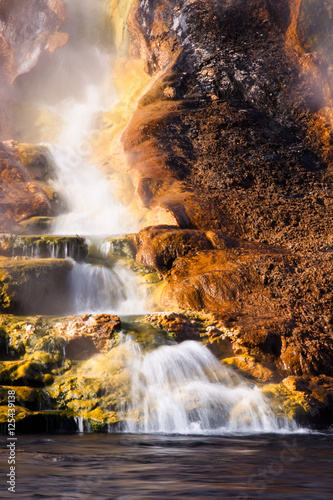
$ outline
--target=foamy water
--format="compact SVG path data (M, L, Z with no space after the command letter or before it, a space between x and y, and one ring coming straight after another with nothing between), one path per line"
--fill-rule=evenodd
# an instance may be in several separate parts
M133 433L146 433L224 435L235 433L290 432L297 431L297 426L292 420L277 417L274 411L257 386L246 381L235 373L231 368L223 366L206 347L196 341L185 341L180 344L162 346L148 353L143 353L140 345L127 338L128 348L128 367L131 383L130 397L124 407L125 431Z
M55 182L55 188L62 196L68 208L66 212L58 216L53 227L53 234L62 235L73 235L77 234L81 236L91 235L109 235L122 234L128 232L134 232L138 231L138 225L134 217L128 213L128 209L123 205L115 200L111 183L98 168L80 155L70 146L51 146L50 150L58 169L57 174L58 178Z

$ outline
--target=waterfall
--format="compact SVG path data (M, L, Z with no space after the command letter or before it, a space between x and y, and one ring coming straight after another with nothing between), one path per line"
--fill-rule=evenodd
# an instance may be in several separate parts
M69 33L69 41L63 48L56 51L52 58L44 61L22 81L28 82L25 98L48 115L50 123L41 141L47 144L57 170L54 187L61 196L64 213L57 216L52 230L54 235L75 235L80 241L84 237L110 236L139 230L138 224L125 206L116 200L109 173L111 166L106 161L101 165L94 164L93 154L96 141L103 132L103 114L115 104L116 98L111 82L112 56L109 50L107 4L106 0L68 0L70 15L63 29ZM148 352L131 339L125 338L121 348L127 352L125 363L126 378L118 377L121 394L126 394L120 410L125 432L142 433L215 434L237 433L276 432L296 430L294 424L283 418L278 418L258 388L239 377L229 368L222 366L206 347L197 342L186 341L178 345L164 345ZM70 299L65 312L71 314L96 313L136 314L145 313L145 298L139 287L135 273L118 263L108 259L112 246L108 241L104 245L99 241L101 255L89 261L77 258L72 246L49 245L43 251L42 257L75 258L69 280ZM79 368L89 375L89 363L92 368L90 376L98 379L95 362L97 355ZM81 433L87 427L82 416L76 416L76 422ZM40 250L35 246L31 251L31 257L40 256ZM102 371L103 390L107 376ZM117 370L118 364L114 363L112 369ZM30 253L27 246L22 252ZM113 400L116 394L111 392Z
M138 314L143 314L147 312L145 302L146 302L144 292L140 290L135 273L129 269L117 263L111 268L100 265L94 265L87 263L74 263L74 267L71 273L70 280L70 294L72 298L72 302L70 309L70 314L97 313Z
M48 258L55 259L72 259L76 261L82 261L88 256L88 246L83 238L73 237L33 236L21 236L8 237L4 234L1 238L2 241L6 241L10 244L12 244L11 253L12 251L12 257L22 256L34 259Z
M86 237L108 236L138 231L137 222L124 205L115 199L114 190L110 179L112 166L107 165L108 174L93 159L95 142L103 135L104 118L103 114L111 109L117 100L112 83L112 60L108 3L104 0L68 0L69 16L62 29L69 34L69 42L50 57L43 58L36 67L22 82L21 92L24 97L21 101L33 103L40 121L47 115L46 126L38 127L38 122L32 128L29 123L24 127L30 136L42 133L41 143L48 146L51 161L57 168L53 182L55 190L61 197L63 212L56 217L52 229L53 235ZM70 246L55 244L39 246L28 244L20 253L33 258L74 258L69 283L70 301L67 312L73 314L106 312L131 314L145 312L144 295L139 288L134 272L118 263L111 265L108 259L99 259L99 265L82 261Z
M140 345L125 335L124 342L127 346L127 367L130 384L129 395L123 406L122 415L125 423L122 431L133 433L200 434L219 435L235 433L286 432L297 431L296 423L285 418L278 418L258 387L246 381L235 373L230 367L224 367L206 347L196 341L185 341L180 344L162 346L145 354Z
M57 179L54 183L56 191L60 193L67 207L66 213L58 216L53 229L53 234L111 235L137 231L138 227L134 217L129 215L128 209L116 201L110 179L90 159L94 144L94 140L103 134L101 119L102 113L110 110L117 100L111 82L112 56L103 43L100 33L102 25L107 21L106 3L102 1L92 2L88 0L72 0L69 4L70 16L66 27L72 36L64 49L59 63L65 82L69 82L68 87L60 100L47 107L61 123L60 131L53 145L49 145L49 149L58 168ZM71 82L74 69L75 74L74 78L78 85L74 89ZM94 16L90 16L93 10Z
M93 148L92 137L102 133L99 121L102 113L109 110L115 103L116 98L111 82L112 57L106 46L105 39L108 35L108 30L103 28L108 19L105 2L100 0L93 2L89 0L73 0L69 1L70 15L66 28L72 36L60 59L60 67L68 87L63 90L62 98L48 107L61 123L61 128L55 143L48 146L57 168L57 178L54 183L56 191L60 193L67 207L67 212L58 216L53 228L53 234L68 235L75 234L89 236L112 235L138 231L138 227L134 217L130 216L127 208L115 199L110 179L91 161L90 154ZM70 279L70 294L72 298L69 311L74 314L107 312L121 314L146 313L144 295L139 288L135 272L117 263L110 268L106 259L102 265L75 262ZM78 84L74 89L71 80L74 67L74 79Z
M63 213L56 218L52 231L55 235L112 235L135 231L139 229L135 219L120 201L115 200L114 188L110 180L112 168L107 159L97 160L93 158L97 141L105 142L107 149L108 139L104 135L105 126L112 126L104 116L117 102L117 97L112 80L113 56L108 2L104 0L65 0L69 10L69 16L63 27L63 31L69 34L68 42L51 55L43 54L35 68L17 83L16 94L17 101L16 120L20 125L17 138L19 142L40 143L49 147L51 160L56 167L55 191L61 195Z
M72 234L87 235L111 235L122 234L126 232L135 232L138 228L134 217L130 216L125 206L115 201L112 186L109 179L105 178L98 168L80 155L70 146L51 146L49 148L58 167L58 178L54 183L57 191L61 193L68 207L68 212L57 217L53 230L53 234L64 235Z

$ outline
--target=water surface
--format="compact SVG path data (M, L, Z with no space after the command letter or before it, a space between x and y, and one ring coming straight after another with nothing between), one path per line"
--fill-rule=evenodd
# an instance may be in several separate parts
M200 499L221 498L243 500L248 499L321 500L333 498L332 462L333 456L333 435L310 435L304 434L213 437L131 435L108 435L84 434L86 435L18 436L17 455L17 491L15 495L6 492L2 481L0 498L89 499L135 500L152 499ZM6 451L3 445L1 452L1 474L3 478L7 472ZM1 440L5 446L5 438Z

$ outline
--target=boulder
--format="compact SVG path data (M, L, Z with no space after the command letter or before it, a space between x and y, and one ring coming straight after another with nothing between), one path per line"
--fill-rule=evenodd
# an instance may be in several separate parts
M121 322L118 316L107 314L100 314L96 315L86 314L72 318L57 324L55 328L59 332L62 337L68 341L65 350L66 356L70 359L87 359L97 352L105 352L109 350L112 345L112 340L114 336L121 328Z
M1 181L0 196L0 232L20 232L19 223L37 216L49 217L54 215L58 209L58 199L53 189L48 184L44 182L52 168L49 163L44 153L39 152L39 148L33 148L34 154L31 153L29 161L23 158L29 166L24 165L18 152L16 143L12 142L0 142L0 177Z

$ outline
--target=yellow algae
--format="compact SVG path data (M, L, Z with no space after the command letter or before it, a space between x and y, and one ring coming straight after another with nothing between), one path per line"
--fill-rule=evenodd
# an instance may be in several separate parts
M23 407L16 405L15 408L15 419L16 423L28 416L36 414L36 413L24 407ZM8 421L8 406L4 405L5 406L0 406L0 423L7 423Z
M256 361L254 357L246 354L242 355L223 359L222 363L227 365L232 366L240 370L245 375L249 375L252 377L265 382L269 381L273 379L273 373L269 368L265 367Z
M131 12L134 0L109 0L109 12L112 31L115 48L118 54L127 54L129 43L129 36L128 32L127 25L128 18Z
M291 378L289 377L278 384L270 384L263 387L262 390L263 394L271 400L274 409L277 414L281 413L291 419L296 419L304 416L309 413L310 407L305 394L301 391L297 391L293 382L289 380Z

